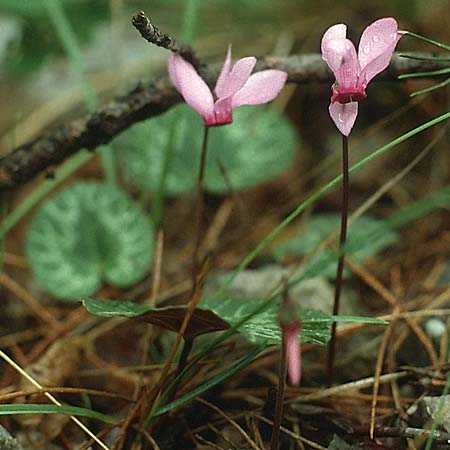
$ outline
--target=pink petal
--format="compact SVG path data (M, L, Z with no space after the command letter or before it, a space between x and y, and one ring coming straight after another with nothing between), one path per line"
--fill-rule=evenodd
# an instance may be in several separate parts
M329 42L338 39L346 39L346 33L347 29L346 25L342 24L336 24L328 29L324 34L322 38L321 44L321 48L322 54L323 59L327 61L326 55Z
M356 120L358 112L358 102L353 102L342 104L338 102L330 103L329 112L331 117L339 131L345 136L349 136L349 135Z
M367 27L362 34L358 50L358 56L361 68L361 75L362 83L364 87L378 74L388 66L397 43L401 36L398 32L397 21L393 18L384 18L376 21Z
M246 57L237 61L230 72L223 89L219 90L222 92L217 96L220 98L228 97L234 94L242 88L245 84L249 78L252 71L256 63L256 57Z
M280 92L287 80L287 73L279 70L267 70L258 72L250 76L244 86L237 93L232 96L231 103L232 110L241 105L253 105L266 103L274 99Z
M339 87L336 89L341 90L346 90L349 88L356 88L359 74L360 72L360 67L355 48L353 44L349 39L338 39L323 41L323 57L334 74Z
M216 101L214 107L216 120L216 124L219 125L227 124L232 122L232 116L231 97L226 97L220 99Z
M203 117L206 125L212 125L215 123L214 108L214 102L212 94L209 88L202 78L198 74L193 66L178 55L172 55L169 59L169 74L170 78L177 89L181 94L186 102Z
M224 64L222 68L219 76L216 83L215 90L216 95L219 97L223 96L222 94L224 91L225 85L229 75L231 60L231 45L228 46L227 55Z
M293 322L287 325L282 325L283 338L285 342L289 378L292 385L297 386L300 384L301 376L301 349L299 340L300 324L297 322Z

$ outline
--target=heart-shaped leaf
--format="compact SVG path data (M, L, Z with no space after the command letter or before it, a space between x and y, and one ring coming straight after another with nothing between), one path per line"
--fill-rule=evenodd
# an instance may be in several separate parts
M379 220L367 215L357 218L349 227L347 241L345 248L346 253L350 255L357 261L361 261L383 250L397 241L397 234L392 226L386 221ZM327 236L339 227L340 219L339 214L318 214L310 218L300 234L278 245L274 250L274 256L278 259L282 259L287 255L306 255L313 251ZM334 261L338 261L339 254L325 248L315 255L303 270L307 273L311 265L311 276L324 276L331 279L335 278L336 272Z
M106 184L94 182L80 182L72 185L43 204L34 217L27 232L26 251L34 275L38 283L54 296L61 299L72 300L93 294L100 286L103 280L117 287L126 287L132 285L142 278L149 269L153 252L153 229L150 221L140 206L129 198L126 193L117 188Z
M104 317L111 317L122 316L132 318L134 317L165 329L178 332L180 328L187 310L186 306L176 306L157 308L126 301L99 300L93 299L83 299L83 304L91 314ZM202 334L223 330L229 328L229 324L216 315L213 311L197 308L194 311L184 335L188 339L192 339Z
M216 193L227 193L230 189L241 190L257 185L281 173L288 167L294 156L297 139L293 127L281 113L267 107L241 107L234 112L234 120L232 124L211 129L209 133L208 153L205 177L205 190ZM116 139L117 152L127 180L143 190L157 191L165 158L171 145L174 153L170 165L165 185L167 194L176 195L192 190L195 185L199 164L200 149L203 135L203 128L198 114L186 105L180 105L165 114L144 123L137 124Z

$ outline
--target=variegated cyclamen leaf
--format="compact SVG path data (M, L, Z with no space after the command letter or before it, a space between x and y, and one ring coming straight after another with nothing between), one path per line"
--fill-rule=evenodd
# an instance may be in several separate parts
M118 287L131 286L144 276L149 270L153 252L153 230L152 225L142 208L123 191L116 187L96 182L79 182L70 186L42 204L29 225L26 238L26 252L36 281L48 292L59 299L72 300L91 295L105 282Z

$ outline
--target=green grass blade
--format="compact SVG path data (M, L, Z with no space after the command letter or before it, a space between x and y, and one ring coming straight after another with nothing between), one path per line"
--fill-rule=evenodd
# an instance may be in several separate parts
M450 51L450 46L448 46L439 42L433 40L409 31L405 33L407 34L405 35L410 36L438 47L445 50Z
M405 58L418 60L425 61L433 61L450 62L450 57L436 56L424 56L412 54L399 54L400 57L404 57Z
M48 15L64 48L73 70L77 77L86 105L90 111L94 110L98 102L96 95L94 91L88 82L85 75L85 68L79 43L65 12L60 0L44 0L44 4L47 10ZM100 153L104 175L109 183L116 184L115 165L114 155L111 146L104 146L100 148Z
M450 78L449 78L444 81L431 87L412 93L410 96L413 97L424 94L428 93L441 88L449 84L450 82Z
M404 74L398 76L398 79L415 78L426 77L430 77L442 75L450 73L450 68L442 68L444 69L434 70L434 71L410 73Z
M233 325L227 330L222 333L203 349L199 354L192 358L182 371L170 384L161 396L156 409L163 405L170 393L177 384L194 368L196 364L213 350L218 345L234 334L241 326L252 318L264 311L269 307L275 297L276 296L272 296L256 307L251 313L244 317L237 323ZM144 423L144 428L148 426L154 416L153 417L153 410L147 417Z
M240 370L244 368L253 361L253 360L260 352L266 348L266 344L263 344L253 350L231 367L220 374L207 381L207 382L189 392L178 399L156 410L153 417L155 417L166 413L188 402L194 398L202 394L226 379L230 377Z
M198 0L188 0L185 10L181 36L182 40L188 44L192 44L197 28L198 20Z
M6 405L0 405L0 415L34 414L62 414L72 416L87 417L101 421L110 424L115 424L118 422L115 418L93 410L84 408L65 405L60 406L47 404L8 404Z
M181 112L177 112L174 117L170 126L171 131L168 141L162 168L159 180L157 192L155 194L152 207L152 216L155 226L159 226L161 220L163 205L164 202L166 181L173 161L175 151L176 137L180 129L183 125L183 115ZM181 36L182 40L187 43L191 44L193 40L197 26L198 18L198 0L188 0L185 10Z
M248 254L220 288L215 292L214 297L222 296L225 291L239 274L255 259L276 236L289 224L296 218L307 208L333 187L341 181L343 175L339 175L313 194L303 202L278 225L257 245L255 249ZM412 137L433 126L450 118L450 111L413 129L380 148L368 156L352 166L349 170L350 173L355 172L369 162L385 153L396 146Z

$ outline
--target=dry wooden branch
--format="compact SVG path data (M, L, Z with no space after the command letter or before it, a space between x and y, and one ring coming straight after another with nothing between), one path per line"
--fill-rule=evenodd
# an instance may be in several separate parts
M135 123L145 120L163 113L176 104L183 100L165 76L150 84L139 84L126 94L110 101L93 112L47 132L34 140L19 147L0 159L0 189L8 189L24 183L51 166L57 165L81 149L93 150L99 146L108 143L115 137ZM263 57L257 64L256 71L272 68L284 70L289 74L288 82L300 84L332 82L332 76L319 54L303 54L286 57ZM397 80L398 75L413 72L435 70L446 66L442 62L407 59L394 55L389 68L379 76L376 80ZM210 85L214 84L218 74L218 67L206 66L201 69L201 74Z

